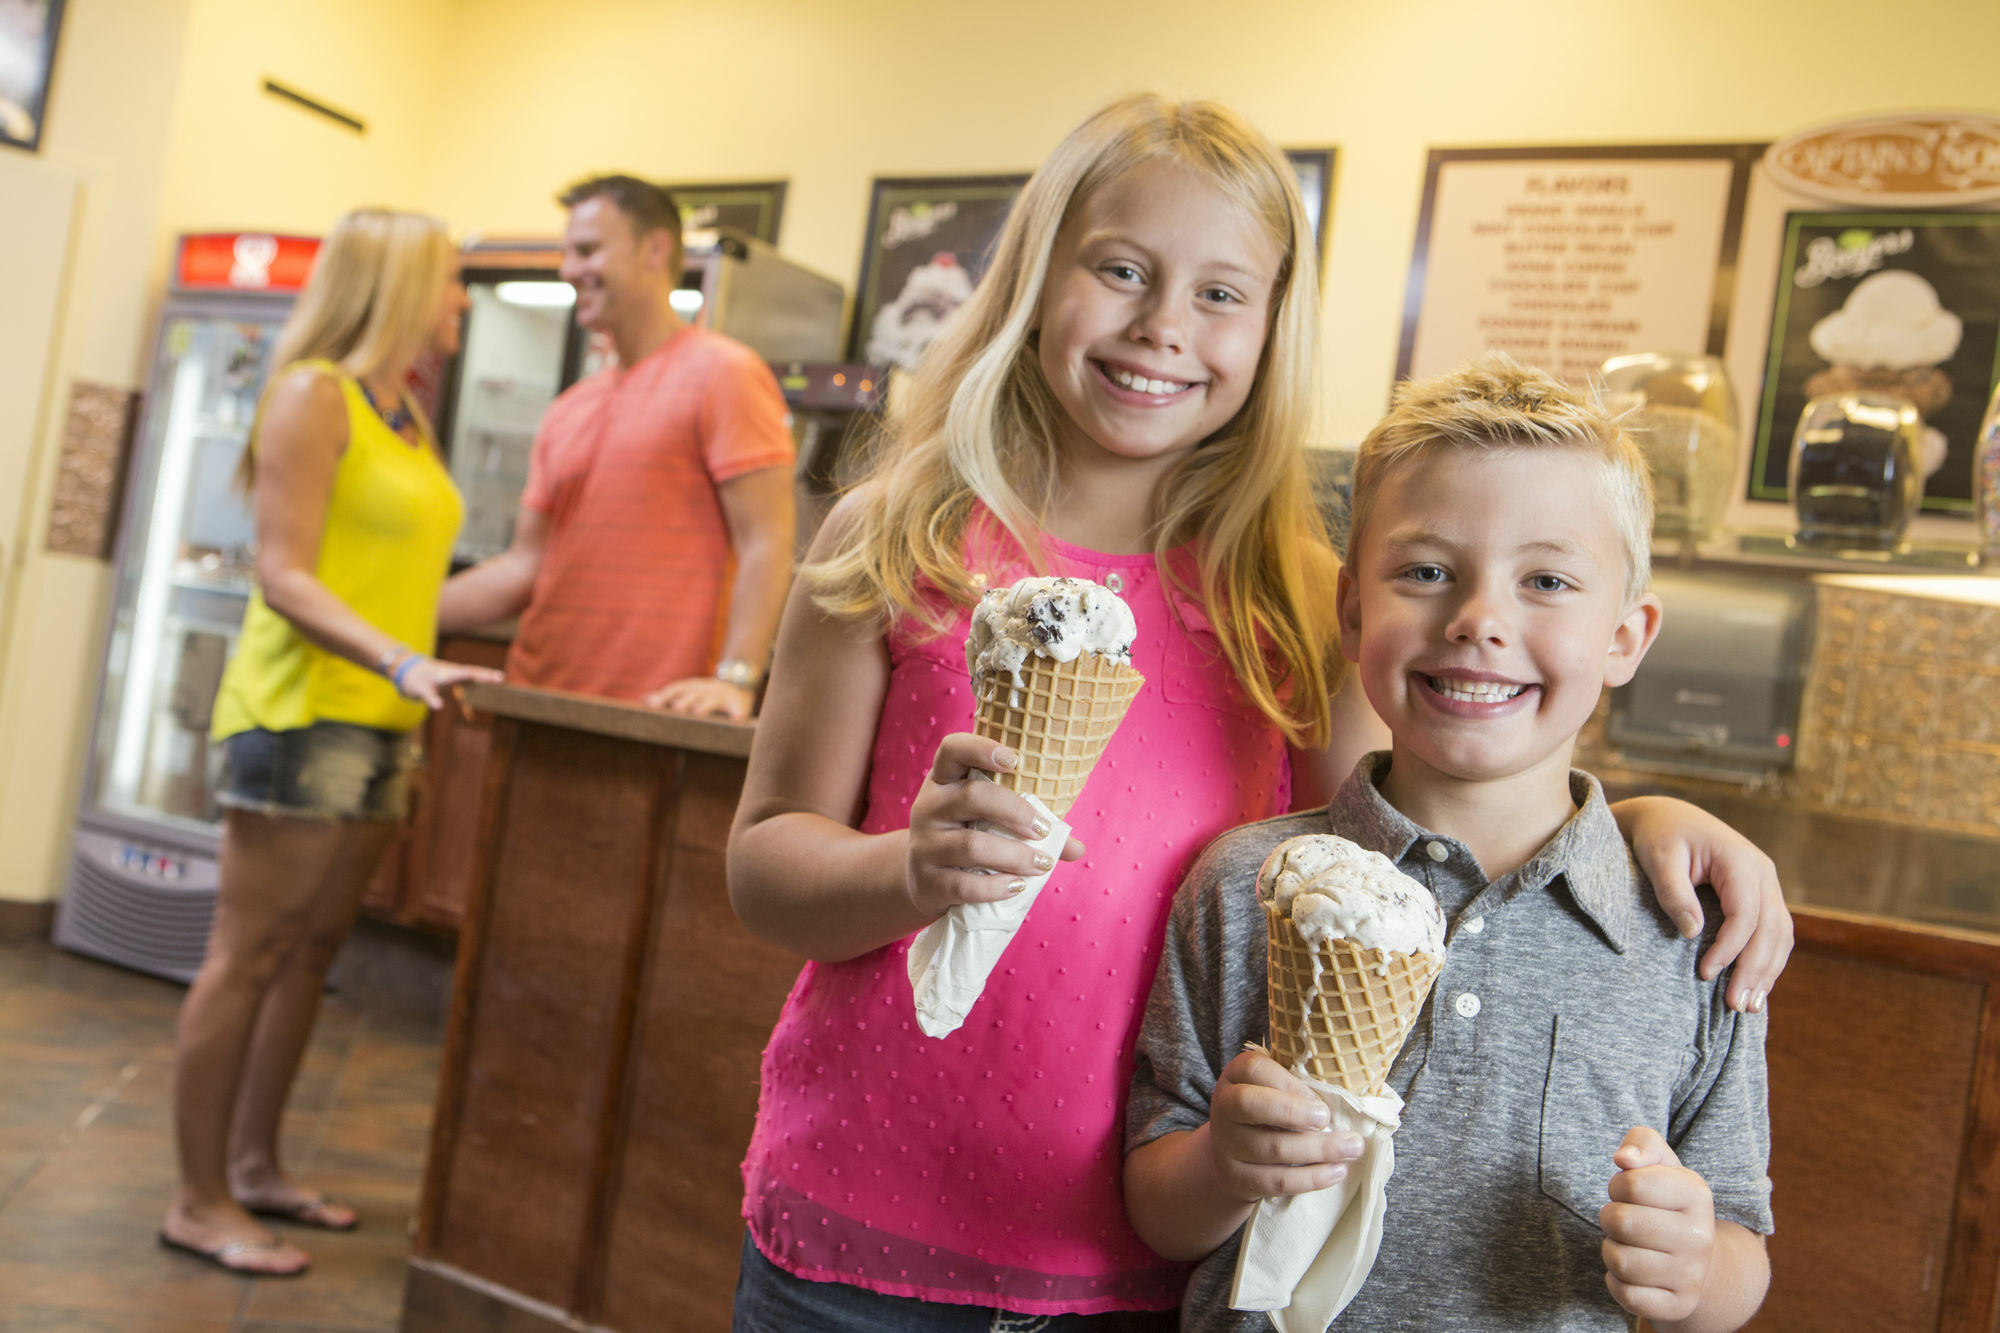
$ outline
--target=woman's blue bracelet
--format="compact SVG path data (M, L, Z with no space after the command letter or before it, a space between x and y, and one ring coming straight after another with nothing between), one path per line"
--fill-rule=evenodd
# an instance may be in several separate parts
M399 694L404 694L403 681L406 673L423 660L422 655L413 652L402 660L395 668L390 678L393 686Z

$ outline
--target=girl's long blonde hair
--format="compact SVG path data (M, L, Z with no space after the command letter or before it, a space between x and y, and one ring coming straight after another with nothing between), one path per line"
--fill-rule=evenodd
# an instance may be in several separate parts
M1203 604L1236 677L1251 700L1297 744L1318 745L1327 738L1331 695L1341 669L1333 610L1336 562L1311 498L1305 446L1316 396L1318 297L1313 235L1290 163L1262 135L1224 106L1139 94L1113 102L1069 134L1030 179L1009 216L986 275L891 400L874 466L849 499L827 555L801 569L823 611L846 618L912 618L941 631L946 613L923 590L927 584L961 607L980 595L964 561L967 532L981 504L1012 534L1036 569L1046 568L1040 525L1058 488L1062 412L1040 368L1033 331L1059 226L1093 193L1142 163L1177 162L1213 184L1263 225L1282 256L1267 341L1249 397L1237 416L1180 462L1161 484L1152 541L1161 574ZM1168 553L1191 542L1196 556L1193 588Z
M358 378L390 365L413 362L427 347L451 273L453 249L445 224L429 215L363 207L342 216L322 243L305 286L277 338L271 362L273 378L300 360L327 360ZM238 481L247 488L254 479L255 428L239 466Z

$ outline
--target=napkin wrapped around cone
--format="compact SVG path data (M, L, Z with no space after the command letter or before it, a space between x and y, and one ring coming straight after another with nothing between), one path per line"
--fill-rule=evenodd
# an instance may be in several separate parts
M1327 1102L1333 1128L1361 1136L1364 1150L1343 1181L1324 1191L1261 1201L1244 1230L1231 1295L1232 1308L1268 1311L1279 1333L1321 1333L1365 1283L1379 1248L1402 1100L1386 1087L1388 1073L1444 963L1443 916L1428 888L1399 872L1387 858L1332 835L1308 835L1279 844L1259 871L1258 889L1267 916L1270 1053Z

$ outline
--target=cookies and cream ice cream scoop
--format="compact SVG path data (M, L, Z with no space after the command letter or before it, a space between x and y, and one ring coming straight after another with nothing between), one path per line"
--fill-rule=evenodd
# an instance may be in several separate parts
M1115 664L1129 665L1131 649L1137 635L1136 622L1127 604L1114 591L1093 581L1070 577L1027 577L1007 588L988 590L974 610L966 647L968 667L976 689L983 678L1002 671L1018 680L1023 665L1032 655L1067 663L1088 652Z

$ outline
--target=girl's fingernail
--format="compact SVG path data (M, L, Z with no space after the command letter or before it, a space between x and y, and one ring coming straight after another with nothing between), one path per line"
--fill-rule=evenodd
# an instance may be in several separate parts
M997 768L1004 770L1012 770L1018 766L1019 760L1018 752L1005 746L994 749L992 756L992 761Z
M1015 878L1008 883L1007 890L1010 896L1022 893L1027 888L1027 881L1022 878Z
M1682 911L1676 915L1675 919L1678 928L1683 937L1691 937L1697 934L1700 928L1700 919L1696 914L1690 911Z
M1047 821L1037 818L1032 825L1032 836L1037 840L1044 838L1050 833L1050 826Z
M1324 1104L1319 1104L1312 1107L1309 1113L1309 1122L1314 1129L1326 1129L1331 1121L1328 1109Z
M1038 852L1034 859L1036 867L1040 870L1045 871L1051 870L1055 863L1055 858L1047 852Z
M1757 991L1748 998L1747 1008L1749 1012L1762 1014L1765 1010L1766 1000L1766 991Z

